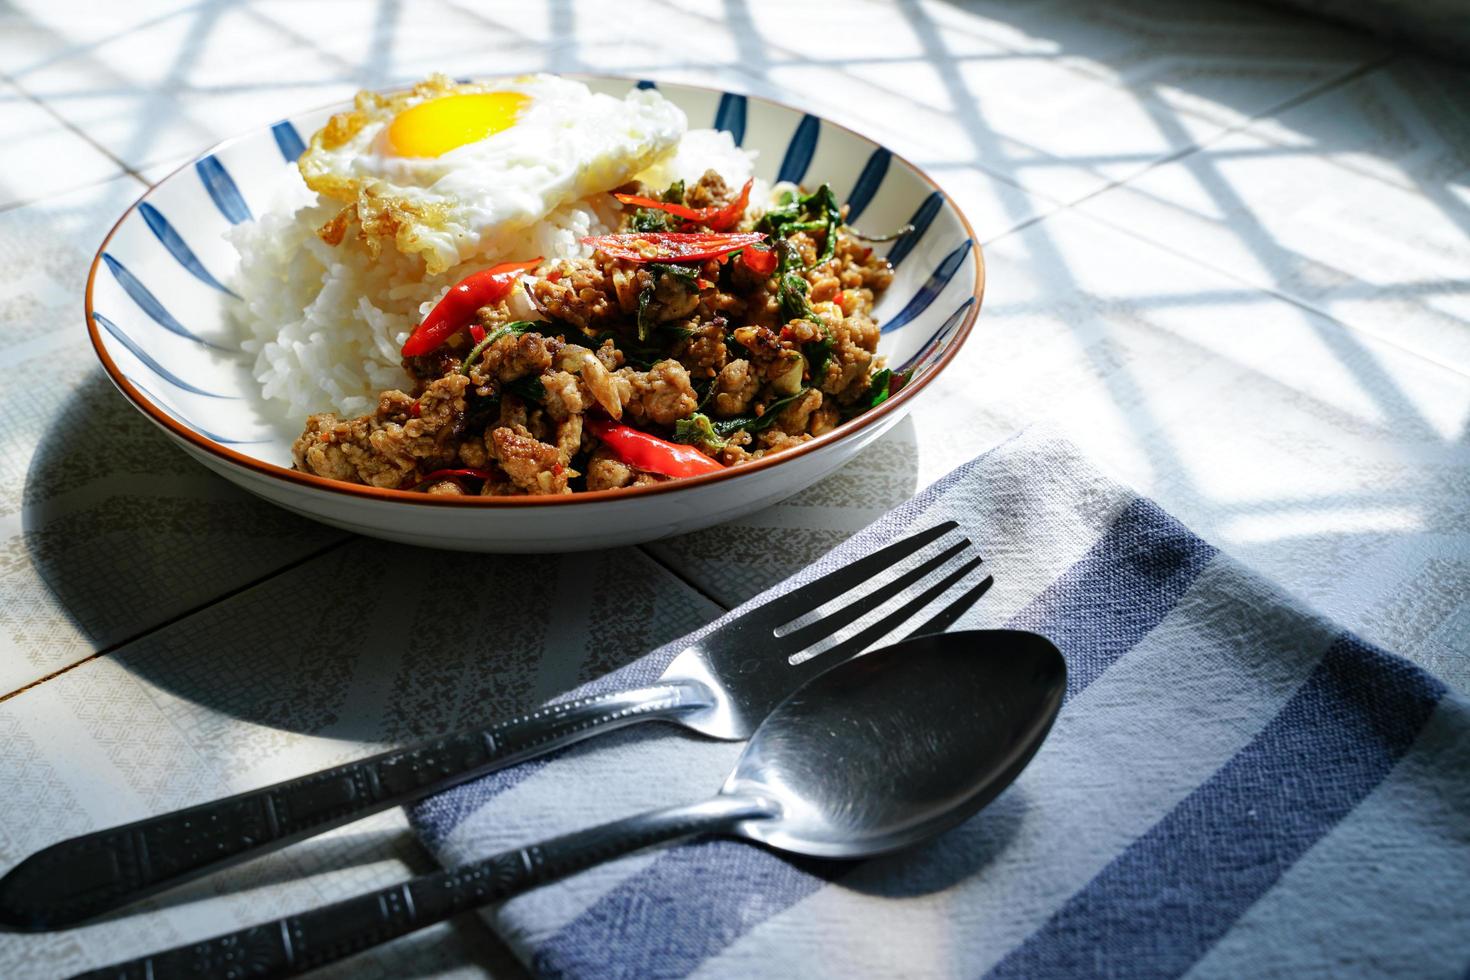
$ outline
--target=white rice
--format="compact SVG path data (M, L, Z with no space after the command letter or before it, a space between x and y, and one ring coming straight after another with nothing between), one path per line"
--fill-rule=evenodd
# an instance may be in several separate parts
M617 219L616 206L608 195L560 206L512 242L502 236L499 255L474 258L435 277L425 277L422 258L401 255L388 243L374 258L352 234L336 247L322 243L316 231L341 209L336 202L321 203L301 185L288 200L255 220L235 227L227 236L242 257L233 287L242 299L236 310L244 350L256 356L253 372L265 399L298 423L306 414L331 410L348 417L371 412L382 389L408 387L399 352L408 335L454 282L494 261L523 256L570 258L588 254L579 238L607 232ZM638 176L652 186L663 187L676 178L694 182L708 169L714 169L737 188L751 175L753 154L735 147L728 133L704 130L687 132L673 155ZM514 293L526 307L518 315L535 318L522 293Z
M729 132L710 129L686 131L672 154L641 173L638 178L650 187L663 188L678 180L691 184L697 182L707 170L712 169L719 173L729 185L738 188L750 177L756 152L744 150L736 146ZM765 200L753 194L752 200Z

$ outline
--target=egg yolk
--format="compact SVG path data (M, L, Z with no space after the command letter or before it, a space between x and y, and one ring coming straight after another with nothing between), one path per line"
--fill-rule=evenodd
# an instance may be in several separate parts
M492 92L449 95L422 102L397 114L390 125L387 134L389 146L398 155L408 157L437 157L460 146L475 142L511 127L530 100L529 96L516 92Z

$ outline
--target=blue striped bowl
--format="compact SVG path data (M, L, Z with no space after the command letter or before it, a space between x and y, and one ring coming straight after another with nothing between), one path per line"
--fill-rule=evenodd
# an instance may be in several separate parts
M635 543L696 529L748 513L791 495L833 471L895 424L952 358L977 317L984 283L983 262L971 228L952 200L918 169L862 135L798 110L746 95L660 82L657 88L687 113L692 127L712 126L729 131L738 144L761 151L756 168L762 177L814 184L827 180L850 207L850 221L875 231L912 224L914 229L886 247L897 277L877 309L883 332L880 349L895 369L915 369L911 383L883 405L792 451L718 474L648 487L556 497L443 498L346 484L290 470L290 444L300 425L286 431L261 407L248 356L239 351L228 315L236 257L223 232L265 210L286 181L300 180L294 164L306 138L342 105L311 111L223 143L159 183L124 214L100 247L87 283L86 314L92 343L109 376L128 399L200 462L250 491L301 514L346 529L402 542L479 551L567 551ZM653 82L582 76L594 90L616 95Z

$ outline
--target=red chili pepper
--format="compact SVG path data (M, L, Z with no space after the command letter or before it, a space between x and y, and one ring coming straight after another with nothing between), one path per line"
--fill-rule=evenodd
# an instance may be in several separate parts
M749 270L758 275L768 277L774 273L778 264L778 257L774 250L751 247L742 250L740 254L741 261Z
M474 324L470 326L469 331L472 340L477 344L483 341L486 335L484 328L478 324Z
M757 244L765 238L760 233L627 233L583 238L581 242L603 251L609 255L635 262L680 262L714 258Z
M690 221L699 221L702 216L702 210L690 208L686 206L637 195L615 193L614 197L622 203L634 206L659 210Z
M534 267L542 261L539 257L528 262L518 263L504 263L468 276L452 287L404 344L401 352L404 357L422 356L436 349L470 322L478 309L506 298L520 273Z
M743 217L749 202L750 194L753 184L753 178L747 180L736 200L720 209L715 213L706 217L703 223L712 229L718 231L724 231L734 227Z
M421 406L420 401L416 400L412 402L410 409L410 415L414 418L419 418L421 415Z
M588 417L583 423L623 462L642 470L672 477L688 477L725 470L725 466L689 445L674 443L619 423L605 419Z
M625 204L660 210L691 222L707 226L715 231L725 231L735 226L743 216L748 205L753 179L746 182L736 200L722 207L713 206L697 209L641 196L617 193L614 198Z

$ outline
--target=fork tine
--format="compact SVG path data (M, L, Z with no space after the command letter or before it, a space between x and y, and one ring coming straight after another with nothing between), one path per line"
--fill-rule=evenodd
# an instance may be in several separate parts
M965 538L954 545L868 594L825 616L780 638L783 648L794 652L804 649L829 636L875 609L914 583L919 581L948 562L951 558L970 547L970 542Z
M774 626L779 626L834 599L916 552L958 526L957 522L950 520L895 542L872 554L782 596L756 611L761 618L771 620Z
M898 627L906 620L943 594L982 563L983 559L977 556L952 572L898 609L849 638L795 666L805 673L814 674L860 653L867 647ZM985 581L966 593L977 598L987 590L993 577L987 576Z
M960 596L939 613L903 637L905 639L944 632L950 626L982 596L986 593L994 583L993 575L987 575L983 580Z

